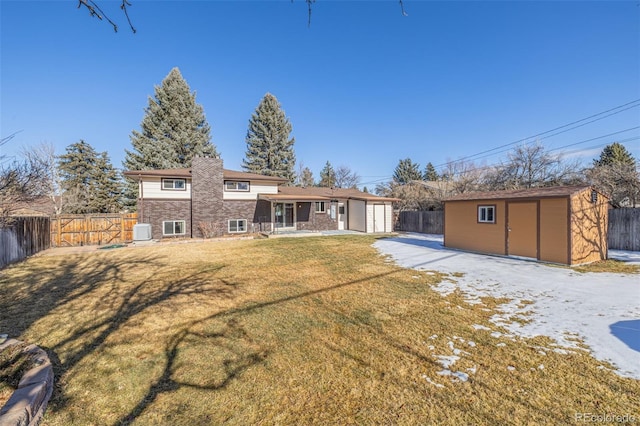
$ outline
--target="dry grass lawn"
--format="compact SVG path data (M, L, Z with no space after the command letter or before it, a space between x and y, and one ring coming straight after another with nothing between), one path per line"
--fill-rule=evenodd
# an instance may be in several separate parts
M621 378L583 351L556 354L547 338L529 340L492 337L489 332L473 325L495 326L488 322L499 301L485 298L482 305L467 305L459 293L443 297L431 289L431 284L456 277L402 269L388 262L371 247L375 237L365 235L156 245L71 256L37 257L0 271L0 331L36 344L48 351L55 366L57 384L45 418L45 425L198 424L491 424L574 423L575 412L638 414L639 381ZM470 374L466 383L436 373L444 369L435 355L452 355L454 346L464 350L454 369Z

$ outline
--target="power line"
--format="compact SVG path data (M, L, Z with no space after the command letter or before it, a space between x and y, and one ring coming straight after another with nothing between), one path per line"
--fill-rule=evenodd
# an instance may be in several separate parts
M507 147L509 147L535 138L544 139L584 126L620 113L632 108L640 106L640 98L632 101L601 112L572 122L528 137L524 138L486 150L460 158L454 161L460 161L482 156L480 155L492 153L481 158L504 152L505 151L494 152ZM592 120L587 122L550 135L547 134L581 123L588 120ZM434 166L436 168L441 168L447 166L451 161ZM549 135L542 138L539 136ZM602 117L601 116L605 114L609 114Z

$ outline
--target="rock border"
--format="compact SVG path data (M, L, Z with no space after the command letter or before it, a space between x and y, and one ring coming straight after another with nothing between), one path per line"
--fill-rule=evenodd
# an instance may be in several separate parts
M0 426L34 426L40 423L44 415L49 400L53 391L53 382L54 378L52 365L46 352L37 346L32 344L25 347L22 352L28 355L34 366L23 375L19 383L18 387L0 410ZM7 339L4 335L0 337L0 352L24 342L14 339Z

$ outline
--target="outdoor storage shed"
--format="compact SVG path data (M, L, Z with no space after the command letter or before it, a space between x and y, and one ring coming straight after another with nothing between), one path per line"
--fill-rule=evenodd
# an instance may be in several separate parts
M607 259L607 234L608 198L589 186L565 186L556 187L460 194L445 200L444 245L448 247L483 253L529 258L550 262L573 265Z

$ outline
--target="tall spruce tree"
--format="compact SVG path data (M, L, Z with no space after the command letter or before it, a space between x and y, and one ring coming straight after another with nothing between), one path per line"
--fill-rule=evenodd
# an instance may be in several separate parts
M435 168L431 162L428 162L425 168L424 176L424 180L427 181L435 181L439 179L439 176Z
M196 103L196 95L190 88L177 67L173 68L159 86L155 86L155 97L148 97L148 105L145 109L145 115L141 123L141 131L133 130L130 136L133 150L127 150L123 165L126 170L136 170L182 168L190 167L192 158L196 156L218 157L218 153L211 141L210 126L206 119L202 105ZM127 205L133 206L137 197L137 185L131 181L127 185L126 195Z
M63 212L77 214L114 212L120 210L121 184L118 174L111 164L106 152L97 153L93 147L83 140L79 141L66 147L66 153L60 156L58 164L61 178L61 184L65 201Z
M601 153L599 158L593 160L593 167L587 170L586 174L591 183L607 194L610 198L611 204L615 207L635 207L640 201L640 172L636 160L633 156L622 144L616 142L605 147Z
M335 187L336 181L336 173L333 167L329 161L327 161L324 167L320 172L320 180L318 183L318 187Z
M422 174L420 171L420 167L418 163L414 163L410 158L403 159L405 160L400 160L394 171L393 180L397 183L401 184L405 184L410 182L414 180L422 180Z
M295 156L293 146L296 138L290 138L292 126L276 97L267 92L250 118L246 138L247 150L241 167L250 172L271 176L275 176L287 179L292 185L295 181Z

